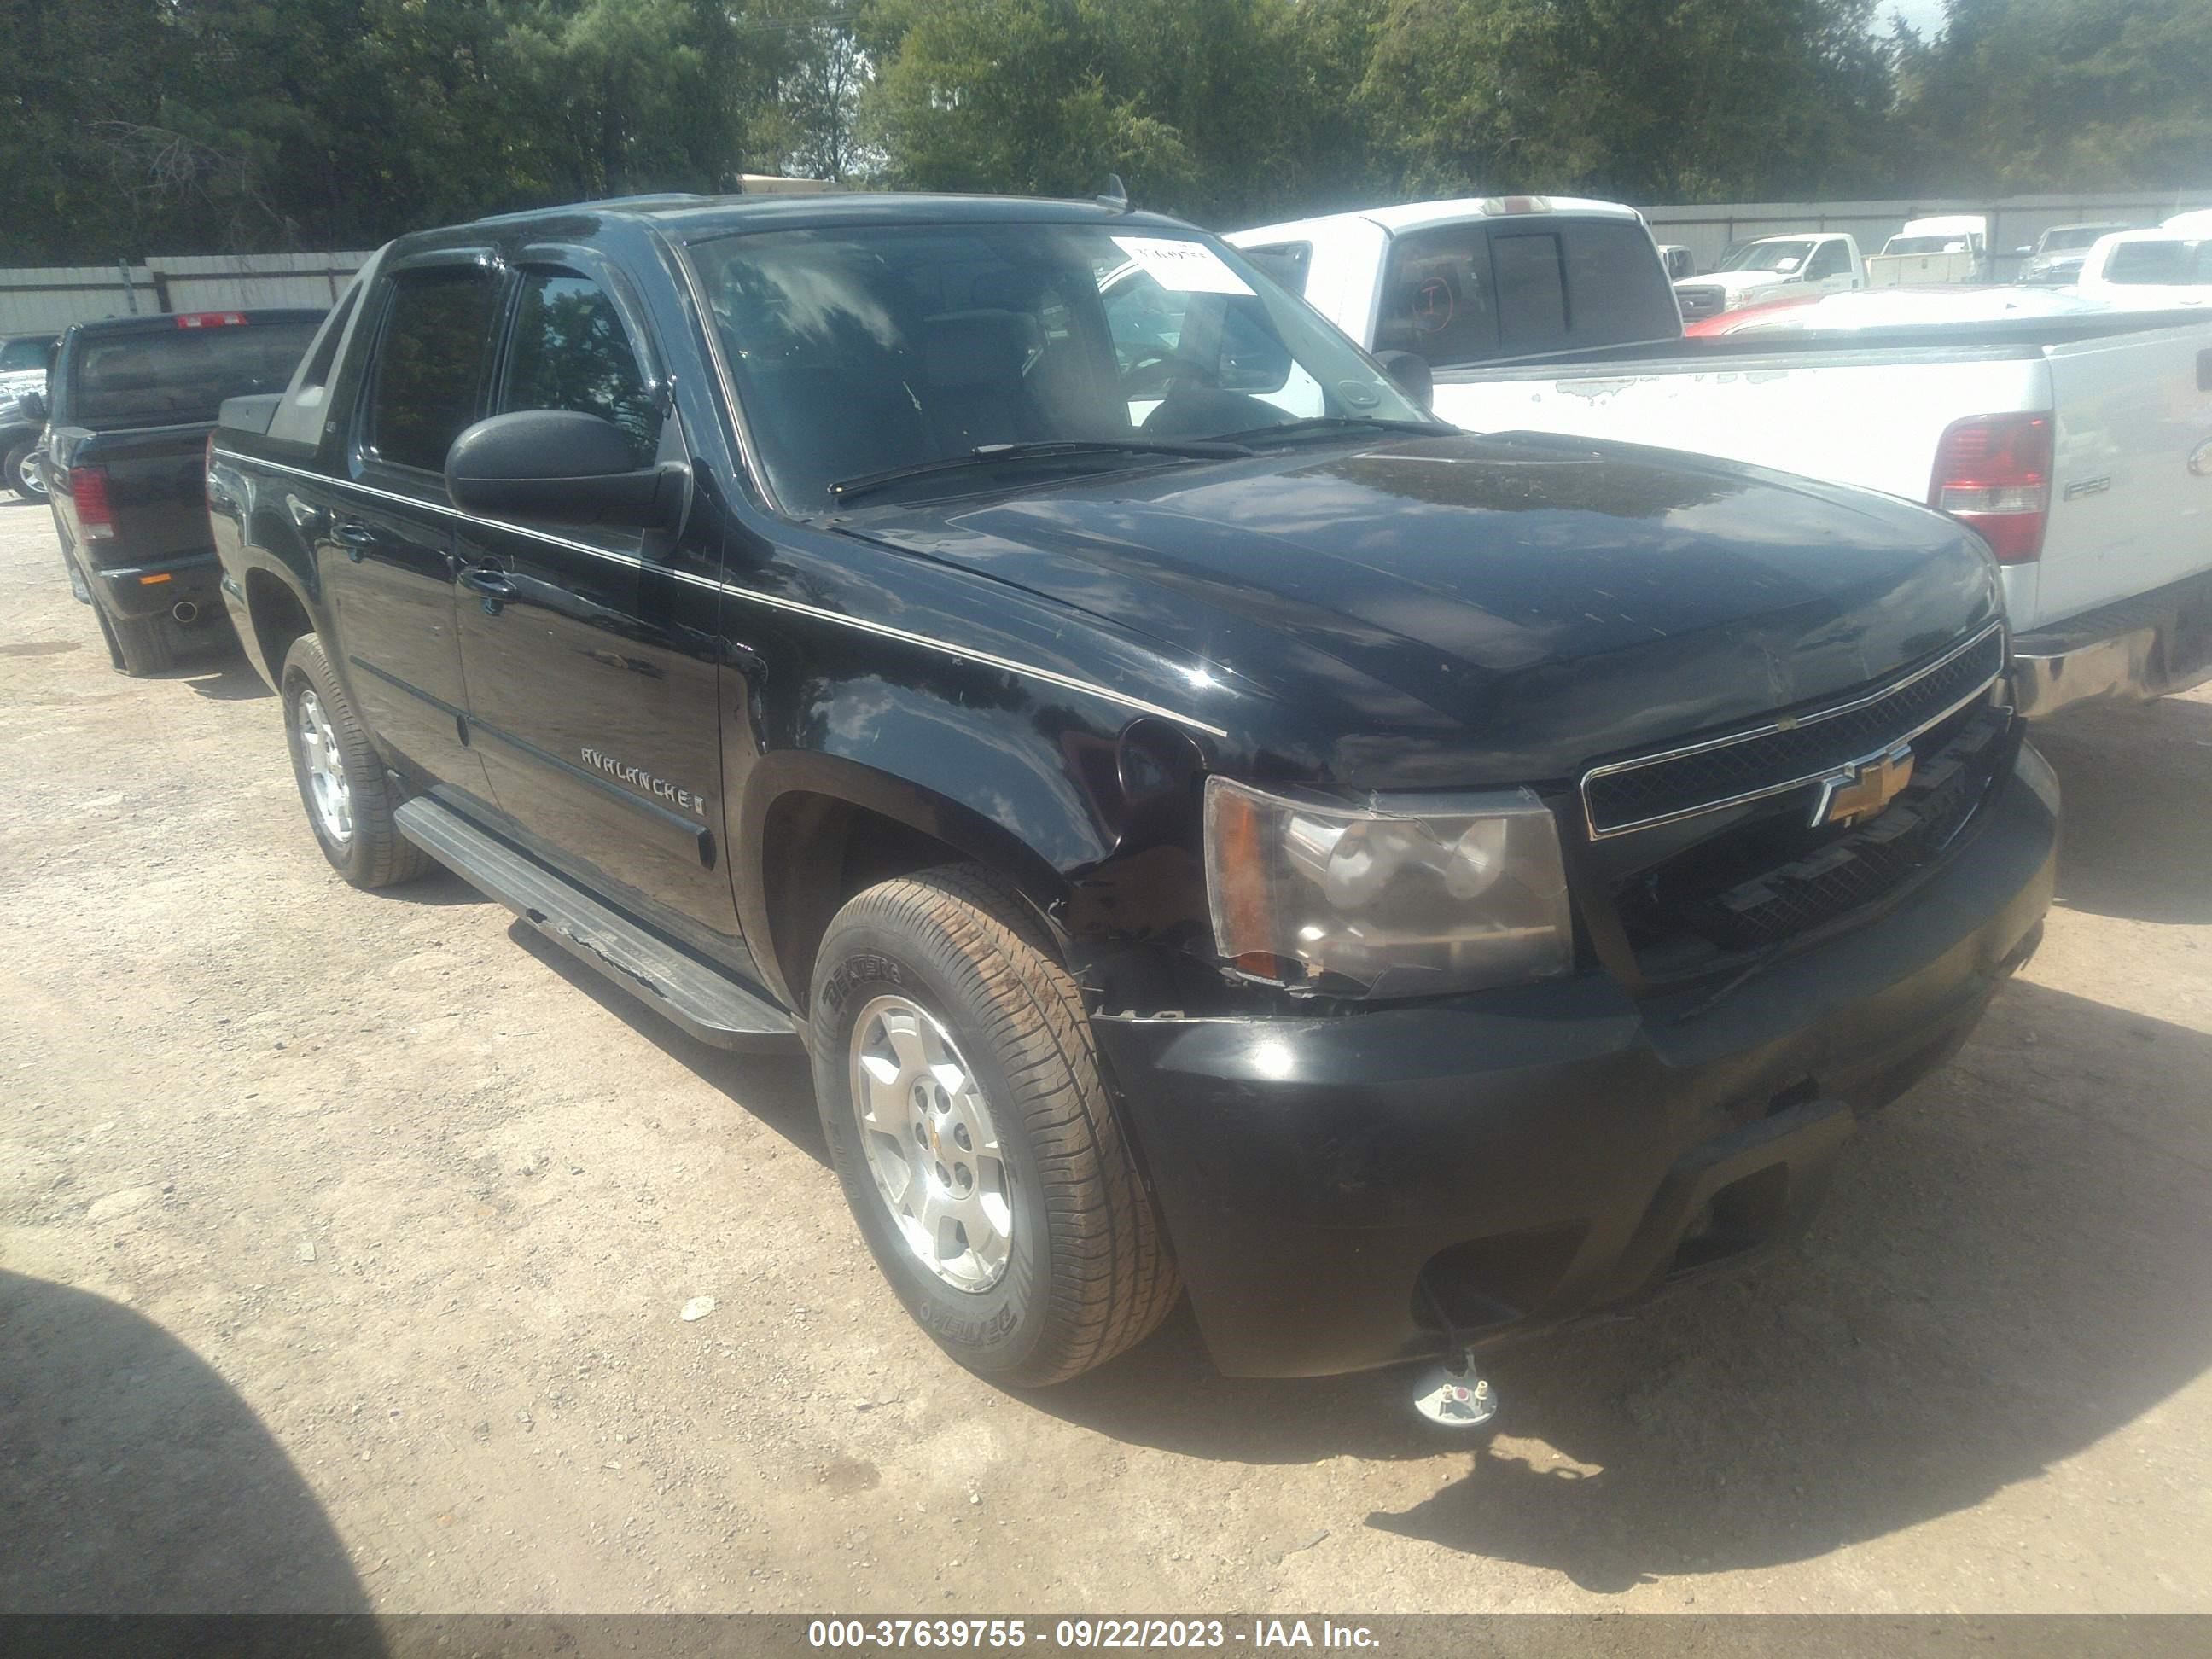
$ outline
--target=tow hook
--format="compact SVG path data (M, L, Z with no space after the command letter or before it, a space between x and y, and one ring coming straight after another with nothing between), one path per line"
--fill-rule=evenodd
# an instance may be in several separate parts
M1455 1358L1424 1369L1416 1384L1413 1403L1416 1412L1431 1421L1448 1429L1474 1429L1487 1424L1496 1416L1499 1404L1491 1382L1477 1374L1472 1352L1462 1348Z
M1414 1388L1413 1407L1421 1416L1444 1428L1471 1431L1490 1423L1498 1415L1498 1400L1491 1382L1478 1373L1474 1345L1462 1337L1447 1313L1442 1301L1424 1275L1418 1282L1434 1314L1443 1326L1447 1346L1447 1358L1419 1371Z

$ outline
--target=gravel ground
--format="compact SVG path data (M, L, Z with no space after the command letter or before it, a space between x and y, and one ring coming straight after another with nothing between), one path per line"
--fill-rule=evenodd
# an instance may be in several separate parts
M235 658L142 683L116 676L64 578L44 508L7 506L0 528L0 1610L246 1608L476 1611L1154 1609L1978 1611L2212 1608L2212 696L2083 718L2046 736L2069 798L2069 845L2045 947L1957 1060L1863 1131L1811 1237L1759 1271L1502 1358L1503 1434L1480 1450L1425 1431L1393 1376L1261 1384L1213 1375L1187 1317L1091 1377L1030 1398L998 1392L952 1367L898 1313L841 1207L799 1063L721 1056L658 1024L448 877L383 896L349 890L317 854L288 770L276 702Z

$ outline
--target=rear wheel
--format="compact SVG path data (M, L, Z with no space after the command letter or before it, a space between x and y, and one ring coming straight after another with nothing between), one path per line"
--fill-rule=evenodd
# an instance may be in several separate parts
M431 863L427 854L401 836L392 819L400 796L333 672L317 635L309 633L294 642L284 659L280 678L288 743L307 819L327 860L350 884L367 890L392 885L422 876Z
M1095 1366L1149 1334L1176 1302L1180 1280L1097 1056L1079 994L1035 918L980 869L954 866L869 888L835 917L818 953L811 1004L815 1081L831 1158L866 1243L908 1312L959 1363L1017 1386L1058 1382Z

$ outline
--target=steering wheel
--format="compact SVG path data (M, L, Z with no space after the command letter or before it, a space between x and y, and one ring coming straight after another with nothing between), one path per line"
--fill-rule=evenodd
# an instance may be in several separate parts
M1140 357L1121 374L1123 392L1131 399L1165 396L1186 376L1201 386L1218 388L1218 375L1196 360L1172 351L1150 353Z

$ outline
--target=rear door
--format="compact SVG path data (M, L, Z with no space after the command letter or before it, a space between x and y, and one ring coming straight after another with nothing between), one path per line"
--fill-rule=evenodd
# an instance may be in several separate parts
M324 591L335 615L342 672L371 728L390 749L424 775L480 794L486 787L483 769L465 743L466 699L455 624L454 515L444 491L442 463L453 437L479 416L488 392L492 345L505 288L505 274L489 255L460 252L411 262L395 270L373 298L375 332L345 455L343 483L304 488Z
M557 860L582 866L586 878L728 936L738 931L729 878L722 862L719 721L719 540L711 515L697 512L686 532L644 535L598 527L467 520L459 527L462 594L459 617L473 736L484 758L498 805ZM497 413L550 408L599 414L623 429L637 467L684 464L688 458L641 309L618 274L588 251L560 249L519 269L494 406Z

